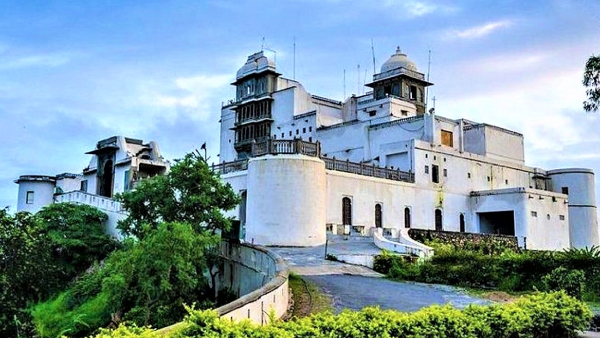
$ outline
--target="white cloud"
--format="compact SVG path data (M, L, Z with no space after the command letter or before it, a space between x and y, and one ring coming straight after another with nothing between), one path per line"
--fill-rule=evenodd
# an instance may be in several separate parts
M31 67L55 67L63 65L67 63L72 59L72 55L67 53L58 53L54 54L46 54L34 55L26 56L10 60L3 60L0 63L0 70L12 70Z
M451 30L444 35L446 39L471 39L480 38L489 34L499 29L509 27L514 23L509 20L502 20L500 21L489 22L484 24L461 30L455 29Z
M448 6L444 6L431 2L427 1L413 0L385 0L383 3L383 7L386 8L394 7L399 9L400 14L410 17L418 17L422 16L436 12L447 13L455 12L457 8Z

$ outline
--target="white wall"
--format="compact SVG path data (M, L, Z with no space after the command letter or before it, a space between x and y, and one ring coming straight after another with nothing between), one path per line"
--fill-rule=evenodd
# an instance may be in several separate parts
M325 169L324 162L317 158L300 155L268 155L250 159L248 166L247 191L247 218L246 241L266 245L303 246L311 246L323 244L326 238L325 219Z
M35 213L42 209L44 207L53 203L53 199L55 187L54 182L46 181L20 181L18 192L17 211L25 211ZM27 194L28 190L33 192L33 203L29 204L26 203Z

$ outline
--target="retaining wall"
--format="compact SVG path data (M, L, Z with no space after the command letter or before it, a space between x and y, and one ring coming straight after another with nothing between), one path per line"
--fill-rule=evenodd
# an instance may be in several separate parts
M289 300L288 277L288 267L281 257L265 248L245 243L236 243L223 241L221 245L221 254L224 261L220 282L222 287L228 287L242 296L234 301L215 309L222 318L238 321L246 319L259 324L267 324L270 314L273 310L277 319L287 314ZM184 326L184 321L156 331L160 335L165 335Z

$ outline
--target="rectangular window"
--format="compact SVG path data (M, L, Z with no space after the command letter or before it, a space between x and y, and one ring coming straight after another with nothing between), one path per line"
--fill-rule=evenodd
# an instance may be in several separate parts
M306 128L304 127L302 132L305 133L306 133Z
M417 98L417 87L415 86L410 86L410 99L412 100L416 100Z
M299 129L296 129L296 135L300 134L299 133Z
M374 109L373 111L369 111L368 113L370 117L372 117L376 116L376 112Z
M425 172L425 174L429 174L429 166L426 165L424 170Z
M432 165L432 182L437 183L439 183L439 167L436 165Z
M443 130L441 130L441 144L444 145L451 147L453 147L453 133L449 131Z
M282 133L281 136L282 140L284 137L284 133Z
M26 204L33 204L34 202L34 191L27 191L26 196Z
M563 187L561 188L562 194L566 194L567 195L569 194L569 190L568 187Z
M289 131L289 136L292 136L292 131Z
M128 170L127 169L124 173L124 191L128 191L130 188L130 171Z
M401 115L404 116L408 116L408 111L404 110L401 110Z
M447 169L443 169L443 176L446 177L447 177Z
M85 180L81 181L81 183L80 190L86 192L87 192L88 182L87 180Z
M312 126L309 126L309 132L312 132Z
M531 211L531 216L533 217L537 217L537 212L535 211Z
M471 173L467 173L467 176L470 180L471 177Z
M563 215L559 215L559 219L562 221L566 220L565 219L565 216Z

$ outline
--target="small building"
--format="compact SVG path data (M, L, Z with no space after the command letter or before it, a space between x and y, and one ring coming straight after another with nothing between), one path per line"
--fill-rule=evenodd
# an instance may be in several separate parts
M146 178L166 173L169 168L169 163L163 158L156 142L145 143L141 140L119 136L114 136L98 142L94 150L88 152L92 157L88 165L81 174L64 173L55 176L39 175L22 175L15 181L19 186L17 211L37 212L46 206L56 202L67 202L90 205L96 207L109 215L107 231L114 236L119 236L116 227L118 221L126 216L122 210L120 203L112 199L117 194L133 189L138 182Z
M220 164L215 168L242 196L242 204L231 215L240 221L245 240L267 245L310 246L324 244L327 231L337 233L351 231L369 236L379 227L392 238L398 238L408 228L511 235L518 238L520 245L532 249L558 249L590 246L599 244L593 171L577 168L546 170L525 165L523 134L497 126L461 119L449 119L427 110L424 92L431 84L399 47L367 85L372 91L360 96L353 95L342 102L309 94L299 82L281 76L274 61L261 52L250 55L235 77L236 97L223 105L221 113Z

